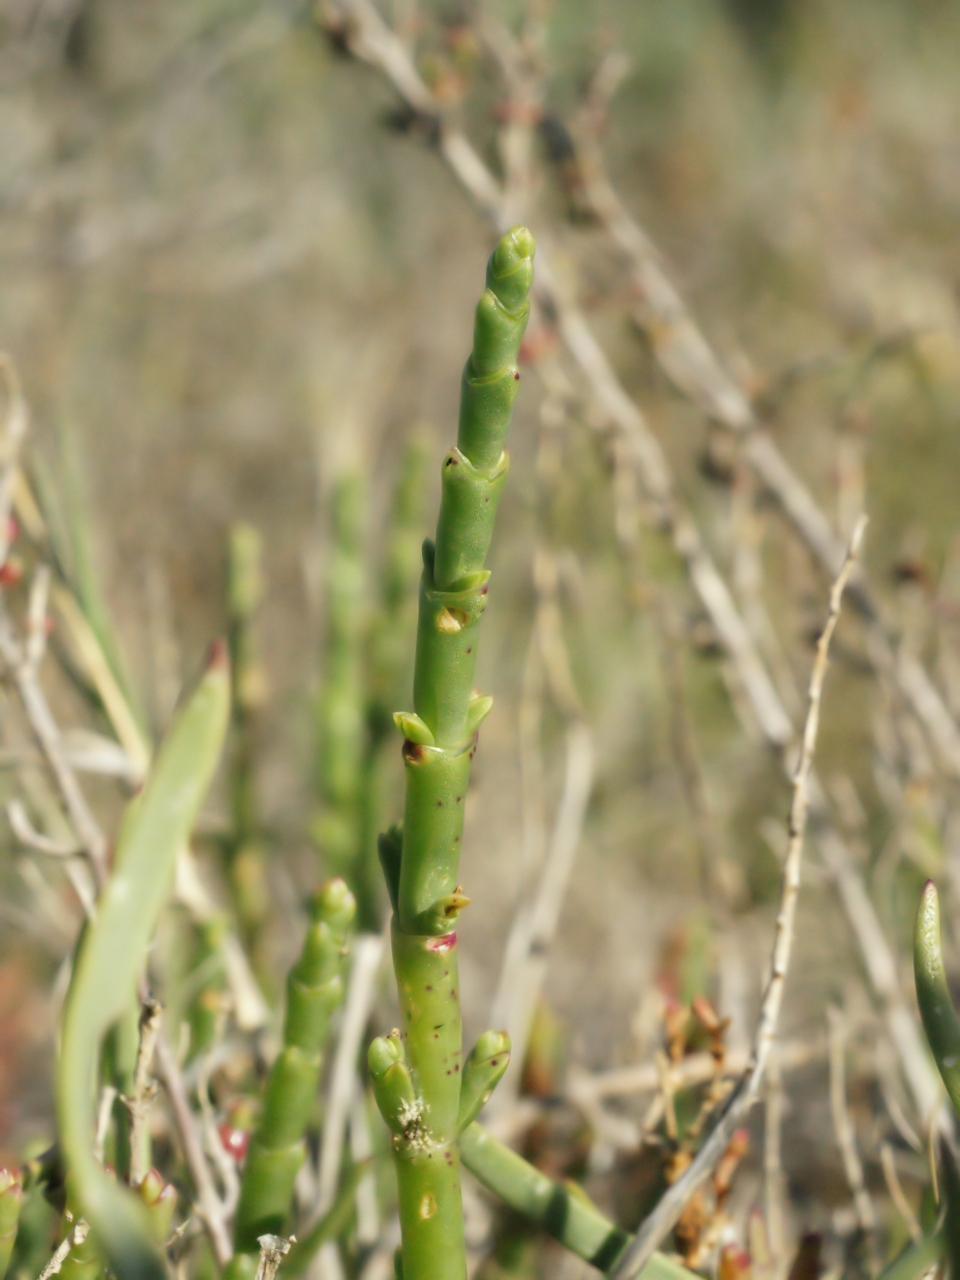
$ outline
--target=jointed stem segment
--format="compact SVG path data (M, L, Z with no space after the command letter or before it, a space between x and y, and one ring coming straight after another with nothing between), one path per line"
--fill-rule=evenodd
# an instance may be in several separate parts
M473 349L463 374L458 444L445 458L442 469L442 499L435 543L424 543L414 684L414 712L397 714L396 723L404 737L406 792L403 829L380 838L380 854L394 910L392 937L402 1021L401 1031L371 1045L369 1062L378 1105L393 1134L399 1189L404 1280L458 1280L466 1274L457 1137L478 1111L507 1065L510 1042L501 1032L484 1035L464 1069L455 924L468 900L457 883L465 801L476 733L492 702L473 691L480 620L485 607L489 574L484 568L498 502L509 469L504 444L519 378L516 362L528 315L534 244L528 230L516 227L501 239L488 264L486 289L477 307Z
M333 1014L343 996L342 968L347 933L355 916L356 902L342 880L333 880L317 895L313 916L300 957L288 976L283 1046L269 1074L265 1087L263 1116L252 1139L242 1181L235 1225L235 1246L239 1253L256 1254L260 1235L280 1233L289 1217L293 1185L305 1155L304 1136L315 1104L324 1047Z

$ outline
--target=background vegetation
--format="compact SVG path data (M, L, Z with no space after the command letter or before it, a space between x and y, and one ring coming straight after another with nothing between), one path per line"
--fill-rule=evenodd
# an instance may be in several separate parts
M242 519L262 534L264 593L255 628L264 689L251 720L258 819L272 904L257 970L272 996L297 949L296 906L319 876L316 706L328 652L332 496L346 473L362 476L361 555L371 582L381 570L392 493L408 441L426 436L433 458L453 438L459 378L491 229L383 75L356 61L302 3L217 4L199 0L6 0L0 13L0 187L2 195L0 342L15 358L34 417L31 463L71 581L100 584L145 725L160 731L211 636L226 630L228 533ZM571 140L596 71L614 49L630 61L598 130L608 172L624 203L662 252L665 271L801 479L844 538L862 507L871 515L864 562L895 654L921 659L953 716L960 714L956 492L960 366L956 61L960 14L944 2L690 0L464 7L396 2L390 14L437 99L499 175L506 127L527 115L533 146L523 213L668 457L681 495L742 611L786 708L796 719L829 584L727 432L673 387L632 318L638 300L627 259L591 206ZM504 941L531 874L530 736L532 623L545 600L557 606L576 704L549 684L542 725L543 810L548 826L562 788L565 726L581 716L593 735L596 775L526 1074L529 1092L561 1099L578 1073L649 1060L662 1039L663 999L707 995L726 1017L728 1052L749 1043L767 957L789 791L777 755L759 732L737 670L647 502L637 551L626 561L615 517L616 446L595 394L546 323L531 333L512 443L514 465L492 553L498 605L488 613L478 683L496 699L475 767L462 874L475 906L461 930L465 1019L473 1036L487 1025ZM888 1238L903 1236L883 1178L881 1147L892 1140L908 1196L917 1203L927 1168L890 1115L913 1105L894 1069L883 1014L830 875L815 863L803 890L782 1033L811 1047L811 1061L786 1076L787 1240L823 1231L830 1268L841 1269L858 1220L829 1110L825 1007L841 1009L857 1142ZM955 767L903 694L875 679L868 630L852 617L838 633L821 734L820 777L889 941L902 956L924 877L941 879L949 935L959 860ZM42 864L51 919L36 920L36 861L6 832L0 904L0 1161L16 1161L27 1142L49 1140L58 972L80 914L57 868ZM548 1167L591 1170L591 1189L633 1228L652 1174L635 1136L650 1096L610 1101L610 1122L569 1100L541 1111L531 1143ZM528 40L531 102L503 77L493 19ZM762 1194L763 1130L758 1117L730 1216L743 1222ZM68 681L47 675L62 725L86 723L90 713ZM229 796L222 786L205 815L210 845L228 828ZM389 818L399 795L399 760L383 764L381 803ZM115 791L95 780L90 794L104 816L119 810ZM432 463L422 484L423 533L439 489ZM23 737L6 717L3 749L18 761ZM5 801L19 794L20 778L9 768L0 778ZM392 1025L385 985L376 1029Z

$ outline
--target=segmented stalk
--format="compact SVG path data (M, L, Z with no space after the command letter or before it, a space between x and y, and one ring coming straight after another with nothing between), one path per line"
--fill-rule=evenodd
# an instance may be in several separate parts
M282 1048L269 1073L265 1087L263 1114L250 1143L235 1221L235 1247L239 1253L253 1254L258 1251L258 1236L281 1233L289 1216L293 1185L305 1155L304 1136L314 1110L322 1062L322 1052L330 1027L330 1020L343 995L342 967L346 951L346 936L355 915L355 898L341 879L329 882L315 897L311 922L299 959L289 972Z
M480 1182L512 1209L538 1225L571 1251L602 1271L610 1271L631 1241L630 1235L607 1219L576 1184L559 1184L535 1168L474 1122L461 1134L460 1146L463 1163ZM694 1273L660 1253L656 1253L641 1273L645 1280L693 1280Z
M365 751L365 713L363 695L364 598L363 531L366 498L361 475L351 472L338 479L332 494L332 551L327 587L328 608L324 679L318 709L319 786L322 809L314 825L314 835L329 868L351 881L360 856L361 824L360 809Z
M947 985L941 946L939 899L934 881L928 879L921 896L914 934L914 968L918 1004L925 1033L939 1071L955 1110L960 1116L960 1025Z
M385 554L380 577L380 607L371 624L368 644L366 726L359 847L351 884L358 897L358 929L377 933L382 926L386 898L377 857L377 834L395 799L394 757L386 761L383 747L394 731L393 711L409 682L413 664L413 645L416 623L416 597L413 590L421 567L426 451L423 439L415 438L405 448L399 479L394 491L389 522L384 536Z
M263 597L262 557L263 547L260 532L250 524L238 523L230 530L228 576L229 639L232 675L232 727L230 783L233 828L229 851L229 871L233 897L246 943L253 947L265 915L268 900L255 792L253 718L265 699L265 680L252 625Z
M13 1250L17 1233L23 1199L22 1179L18 1171L5 1169L0 1169L0 1280L4 1278Z
M414 678L414 711L394 717L403 737L406 790L402 833L394 829L379 844L393 910L392 940L402 1019L399 1035L373 1042L369 1057L373 1087L381 1112L391 1129L398 1180L403 1280L460 1280L466 1273L457 1140L461 1110L462 1042L455 924L467 900L457 884L465 798L477 729L491 704L473 691L480 620L485 607L489 575L484 566L508 465L504 445L520 373L515 365L528 316L534 247L531 233L518 226L501 239L487 266L487 287L476 309L473 349L463 373L458 443L442 464L442 498L435 543L424 543ZM509 1047L501 1040L502 1055L484 1045L472 1059L468 1114L495 1074Z

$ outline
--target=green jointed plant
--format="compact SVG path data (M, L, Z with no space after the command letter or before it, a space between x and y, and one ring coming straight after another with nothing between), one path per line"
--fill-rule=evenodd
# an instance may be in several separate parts
M0 1280L2 1280L6 1272L16 1239L23 1197L23 1187L20 1173L3 1168L0 1172Z
M492 702L473 690L480 622L485 606L489 573L484 567L498 502L509 468L504 446L519 377L517 358L528 316L535 244L528 230L517 226L501 239L487 266L487 286L476 309L473 349L463 373L458 441L442 464L442 498L435 542L424 542L414 678L414 711L394 717L403 737L406 794L402 832L395 828L380 840L380 855L393 909L392 942L403 1029L370 1045L369 1064L376 1101L391 1131L398 1183L403 1280L460 1280L466 1273L457 1137L475 1116L508 1064L509 1044L504 1033L487 1033L463 1063L455 924L467 901L457 881L466 792L477 730Z
M630 1242L631 1236L606 1218L577 1184L556 1182L502 1143L477 1123L472 1123L460 1134L461 1161L479 1181L512 1209L538 1225L571 1251L603 1272L611 1271ZM658 1251L642 1271L645 1280L692 1280L692 1272Z
M339 478L332 493L332 547L327 586L327 628L324 681L318 704L319 786L322 809L313 827L316 840L330 868L354 882L361 855L361 807L365 737L363 680L364 602L363 521L365 506L363 477L357 472L350 472Z
M928 880L923 890L916 920L914 939L914 965L917 999L925 1034L954 1109L960 1114L960 1022L954 1009L946 979L941 944L939 899L934 881Z
M237 1263L231 1274L243 1272L242 1256L257 1253L259 1235L280 1233L289 1217L294 1181L306 1155L304 1136L314 1111L322 1063L322 1055L332 1016L343 996L342 972L348 931L355 917L356 901L342 879L334 879L319 891L313 903L312 919L299 959L289 972L282 1048L266 1080L262 1118L251 1140L243 1175L234 1228Z
M268 905L255 787L253 719L265 696L263 671L257 652L253 623L263 597L262 538L256 527L240 521L230 529L228 553L228 583L227 596L232 682L232 729L230 749L231 764L229 782L232 817L232 831L228 849L229 877L237 913L247 945L254 949Z
M117 842L114 867L98 899L96 918L88 925L80 945L65 1013L57 1081L57 1105L60 1141L69 1174L69 1187L119 1280L164 1280L166 1270L152 1239L150 1216L140 1197L114 1183L95 1160L91 1140L94 1098L101 1041L107 1030L133 1005L154 928L171 888L176 857L188 839L220 755L226 730L229 706L229 665L225 647L215 647L203 679L177 714L155 760L144 789L128 806Z

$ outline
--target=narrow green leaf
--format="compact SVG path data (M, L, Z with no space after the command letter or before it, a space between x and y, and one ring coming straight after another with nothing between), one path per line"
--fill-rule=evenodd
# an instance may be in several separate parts
M113 871L97 904L97 916L82 937L65 1013L57 1088L57 1105L62 1147L75 1195L107 1254L119 1280L164 1280L166 1270L152 1243L146 1210L133 1194L113 1184L95 1160L92 1149L93 1104L99 1048L103 1035L135 998L137 981L161 910L170 893L177 854L186 843L216 767L225 735L229 709L229 672L225 646L217 644L202 680L174 719L143 790L128 807L118 839Z

